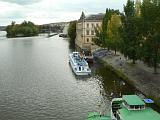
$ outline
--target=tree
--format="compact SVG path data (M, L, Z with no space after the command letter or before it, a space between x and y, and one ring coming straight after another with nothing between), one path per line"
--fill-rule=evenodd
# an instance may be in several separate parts
M99 46L103 47L107 47L109 50L111 48L111 44L109 39L108 38L108 31L107 33L108 27L108 22L111 18L111 16L115 13L120 14L118 10L108 9L107 7L106 12L102 21L102 25L101 28L99 28L95 30L96 32L96 36L93 40L93 42Z
M128 0L126 6L124 6L124 10L126 18L134 17L135 16L135 12L134 1L130 0Z
M147 62L149 65L153 65L154 67L154 73L157 73L157 67L159 62L160 64L160 26L160 4L158 0L144 0L141 7L141 13L143 25L143 31L141 31L143 35L142 40L143 38L143 49L144 53L143 56L143 60Z
M110 20L108 22L108 27L107 32L108 40L110 40L110 42L111 46L110 46L115 52L116 55L116 52L119 46L120 38L119 29L122 24L121 20L121 16L116 14L116 13L112 15Z
M9 24L6 29L7 33L7 37L19 37L17 36L26 37L34 36L38 35L39 31L38 27L33 23L29 21L28 22L26 21L22 22L21 24L17 24L14 22L12 22L10 26Z
M96 37L95 37L92 39L95 44L101 47L104 47L105 49L106 45L105 34L102 30L102 28L97 28L95 29Z
M121 50L126 58L127 56L128 58L133 60L133 64L135 64L135 62L138 58L138 52L140 44L138 28L137 23L137 19L135 15L135 11L134 2L130 0L128 0L126 6L124 6L124 10L125 14L123 17L124 17L122 21L121 34L122 39L121 44Z
M76 25L77 21L71 21L69 25L68 31L68 35L70 39L70 43L74 45L75 45L76 33Z

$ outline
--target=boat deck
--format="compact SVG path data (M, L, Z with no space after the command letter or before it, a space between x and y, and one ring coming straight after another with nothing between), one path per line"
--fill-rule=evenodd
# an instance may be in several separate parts
M86 61L82 58L78 57L75 57L73 56L75 63L76 63L81 66L83 66L87 65Z

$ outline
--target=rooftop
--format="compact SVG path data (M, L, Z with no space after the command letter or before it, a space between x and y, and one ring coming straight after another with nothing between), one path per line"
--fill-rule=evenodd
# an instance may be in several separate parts
M98 13L100 14L94 14L86 16L85 20L102 20L104 16L104 14L102 13Z
M145 105L145 103L136 95L123 95L123 97L122 97L124 101L126 101L128 105Z
M79 21L84 20L102 20L105 14L103 13L96 14L92 14L87 16L86 17L83 11L81 15L81 16L79 20Z

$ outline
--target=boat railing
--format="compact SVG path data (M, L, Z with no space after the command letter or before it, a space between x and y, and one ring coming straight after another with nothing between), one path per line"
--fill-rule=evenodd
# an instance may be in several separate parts
M144 110L146 108L145 105L129 105L125 102L123 102L123 106L127 108L129 110Z

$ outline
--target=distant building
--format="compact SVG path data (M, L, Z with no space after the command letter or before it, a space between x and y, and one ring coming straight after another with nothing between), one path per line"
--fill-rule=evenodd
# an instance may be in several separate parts
M92 48L92 40L95 36L95 29L99 29L100 26L101 28L102 21L104 16L105 15L101 13L99 14L95 14L87 16L86 17L83 11L82 13L79 20L78 21L76 27L76 38L75 42L76 46L82 50L85 49L91 50Z
M6 26L0 26L0 31L6 31Z

